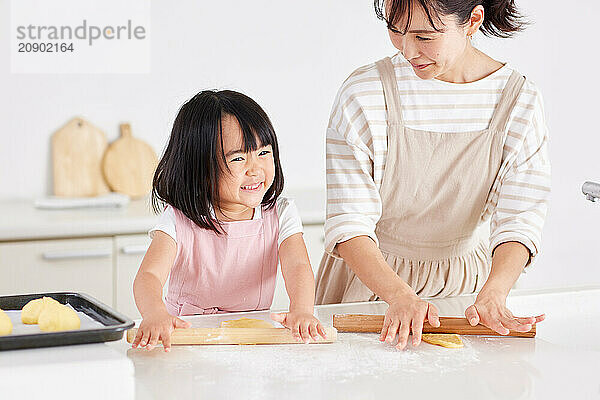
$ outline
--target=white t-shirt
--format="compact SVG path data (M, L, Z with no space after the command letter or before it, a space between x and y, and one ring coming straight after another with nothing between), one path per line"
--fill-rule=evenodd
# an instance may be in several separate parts
M303 232L302 223L294 201L284 197L279 197L276 202L276 206L279 222L279 229L278 246L287 238L294 234ZM174 211L172 207L167 207L160 217L158 223L149 231L149 235L152 239L155 231L159 230L171 236L175 242L177 242L176 233L176 220ZM253 219L260 219L262 215L261 207L255 208Z

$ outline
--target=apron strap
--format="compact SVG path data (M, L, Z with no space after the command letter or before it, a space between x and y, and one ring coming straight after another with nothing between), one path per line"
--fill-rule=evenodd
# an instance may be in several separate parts
M402 111L394 67L389 57L385 57L375 63L381 79L387 115L387 125L402 125Z
M512 111L517 102L520 93L525 81L525 77L513 70L513 71L505 87L502 92L501 97L494 111L489 127L491 130L504 132L507 126Z

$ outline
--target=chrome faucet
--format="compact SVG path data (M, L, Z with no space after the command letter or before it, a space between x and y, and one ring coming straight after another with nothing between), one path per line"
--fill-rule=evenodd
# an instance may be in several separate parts
M600 198L600 184L595 182L587 181L582 186L582 191L584 195L585 195L587 200L594 202L598 201Z

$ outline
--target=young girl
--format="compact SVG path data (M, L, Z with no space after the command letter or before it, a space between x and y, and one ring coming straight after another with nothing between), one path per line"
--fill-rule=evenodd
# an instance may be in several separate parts
M305 342L320 335L325 338L324 329L313 315L314 295L314 278L303 239L301 222L293 201L280 197L284 184L276 136L269 118L259 105L247 96L233 91L202 91L182 106L174 123L169 143L154 176L152 201L155 212L164 210L158 224L150 232L152 241L134 281L135 302L143 318L133 345L153 349L160 339L166 352L170 350L170 336L173 329L190 327L189 323L177 317L183 315L237 312L269 309L273 299L277 267L279 261L290 302L290 312L270 315L274 320L291 329L296 338ZM166 304L162 301L162 289L170 274Z

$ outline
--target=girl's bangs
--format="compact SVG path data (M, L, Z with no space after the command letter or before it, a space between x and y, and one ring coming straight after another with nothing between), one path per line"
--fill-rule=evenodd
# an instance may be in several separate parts
M244 116L236 115L234 113L233 117L237 120L242 132L242 149L246 152L255 151L260 148L268 145L275 146L275 136L270 127L269 127L263 122L255 118L244 118Z

